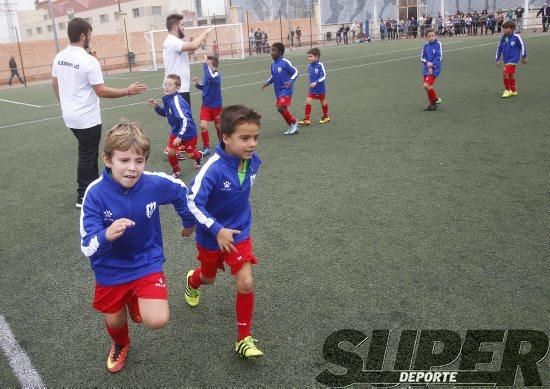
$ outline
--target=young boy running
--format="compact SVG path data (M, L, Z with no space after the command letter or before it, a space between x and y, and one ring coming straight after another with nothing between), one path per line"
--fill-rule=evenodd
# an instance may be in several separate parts
M271 68L271 76L262 86L262 90L273 83L276 99L276 106L278 111L283 117L289 127L284 133L284 135L291 135L298 132L298 122L288 109L291 104L291 100L293 91L293 84L296 80L299 74L297 68L294 67L289 60L283 58L285 48L282 43L278 42L272 45L271 50L271 54L273 61Z
M204 76L201 84L197 78L193 78L194 86L202 91L202 96L203 102L201 107L200 116L201 137L203 143L203 147L202 151L204 156L208 156L210 152L208 126L209 122L213 122L216 130L218 141L221 141L220 116L222 109L221 76L218 70L218 66L219 62L217 57L204 55L204 62L203 66Z
M181 218L183 227L181 234L189 237L193 232L195 221L187 206L186 198L187 190L183 183L163 173L143 172L150 152L150 141L135 123L119 123L106 133L103 158L106 167L101 177L91 183L85 193L80 221L81 250L89 258L96 282L93 307L104 315L106 329L112 341L107 360L107 369L115 374L124 368L130 342L127 318L127 311L134 322L156 329L164 327L169 319L168 294L163 268L164 260L162 234L158 206L172 204Z
M505 89L501 98L508 98L513 96L517 96L516 82L515 77L516 67L520 59L524 65L528 63L527 56L527 50L523 40L519 34L513 34L516 26L515 21L509 20L502 24L502 28L504 33L497 48L496 57L496 63L498 67L502 66L501 56L504 62L503 77L503 81Z
M212 284L215 280L218 268L224 270L224 263L230 267L231 274L235 277L237 293L236 302L237 336L235 350L240 356L248 358L260 357L264 354L255 345L256 340L251 337L251 330L254 301L254 289L252 275L252 265L258 262L254 255L250 231L252 224L252 216L249 196L261 163L255 152L260 128L261 116L253 110L241 105L225 107L221 117L222 141L216 149L216 153L211 157L191 183L191 188L187 198L189 208L197 220L196 240L200 265L187 273L187 286L184 298L191 307L199 304L199 288L204 284Z
M178 92L181 84L181 80L179 76L174 74L170 74L165 77L163 86L164 90L164 96L162 97L163 107L159 106L156 99L150 99L146 102L160 115L166 117L171 128L171 132L168 139L166 151L168 156L168 160L172 168L174 178L179 178L181 174L177 154L179 147L183 145L186 156L195 160L194 169L200 169L203 154L196 149L197 139L196 125L192 117L192 112L190 107L182 96Z
M324 124L329 122L330 118L328 114L328 103L325 96L326 92L325 79L326 81L326 72L323 64L319 62L320 56L320 50L317 48L312 48L307 53L308 61L311 63L308 65L309 83L310 81L308 94L306 100L304 120L303 118L298 124L307 126L311 124L310 117L312 107L311 106L312 100L318 100L320 101L323 114L319 123Z
M423 85L428 96L429 104L424 110L427 111L432 111L437 109L441 102L441 100L437 95L433 86L441 70L443 54L441 42L435 38L435 29L429 28L426 32L427 41L422 49L421 60L423 63Z

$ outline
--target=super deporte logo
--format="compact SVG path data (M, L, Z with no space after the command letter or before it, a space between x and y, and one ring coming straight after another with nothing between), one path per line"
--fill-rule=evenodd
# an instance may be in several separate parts
M520 371L523 380L522 387L550 387L550 382L542 382L538 365L546 359L549 349L549 337L545 332L534 330L467 330L463 336L458 332L444 329L434 330L402 330L399 335L393 335L390 330L374 330L370 337L361 331L353 329L344 329L332 333L325 341L323 347L323 359L339 368L333 371L329 367L316 376L317 383L331 387L343 387L355 384L377 384L385 386L435 384L504 387L513 387L520 384L518 375ZM369 341L367 355L360 355L358 350Z

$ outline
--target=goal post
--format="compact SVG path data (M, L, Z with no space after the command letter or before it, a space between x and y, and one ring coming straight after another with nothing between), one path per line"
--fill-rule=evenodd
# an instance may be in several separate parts
M198 62L202 61L202 53L217 54L220 59L244 59L244 35L242 23L228 24L212 25L196 27L185 27L185 41L190 41L197 38L205 29L210 28L214 29L204 43L194 53L190 53L190 62ZM150 63L150 69L157 70L164 67L162 55L162 51L163 43L167 35L167 30L153 30L144 33L144 37L146 41L147 52Z

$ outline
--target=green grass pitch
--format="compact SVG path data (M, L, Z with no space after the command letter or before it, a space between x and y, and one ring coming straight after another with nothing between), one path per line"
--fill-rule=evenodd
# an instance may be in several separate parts
M536 329L548 332L550 295L548 261L550 139L548 109L549 35L526 37L530 63L517 69L518 98L503 100L501 74L493 62L498 37L444 39L444 68L435 88L444 101L437 112L423 112L427 100L421 84L419 55L423 41L376 42L370 45L321 48L327 74L327 92L332 122L319 126L320 106L313 104L312 124L295 136L283 136L284 122L275 110L273 88L260 92L261 82L268 77L270 57L221 62L224 105L243 103L264 113L258 152L264 163L252 192L255 251L261 263L254 269L256 297L253 333L267 357L252 363L235 356L234 282L228 274L219 274L216 284L204 288L200 306L190 310L183 298L185 273L197 264L193 239L180 239L178 218L169 206L162 211L171 318L167 328L155 332L131 324L132 346L124 372L109 375L104 364L109 343L101 316L91 308L93 278L89 265L79 248L79 213L74 207L76 183L76 140L60 119L60 109L48 84L0 91L0 99L21 102L39 107L0 101L0 184L1 211L0 310L47 386L315 386L315 376L329 366L320 352L327 336L338 329L353 328L369 333L375 329L510 329ZM141 122L153 145L148 170L170 172L162 152L168 133L167 123L145 104L145 99L161 97L162 73L135 72L106 77L106 85L121 87L139 79L150 87L144 96L101 101L104 131L122 117ZM290 110L300 120L307 90L306 55L304 51L286 55L301 71ZM0 352L0 387L19 385L4 355ZM195 174L190 161L181 161L186 184ZM549 357L540 367L543 379L550 386ZM198 118L200 94L192 95L193 115ZM201 78L201 66L192 66L192 75Z

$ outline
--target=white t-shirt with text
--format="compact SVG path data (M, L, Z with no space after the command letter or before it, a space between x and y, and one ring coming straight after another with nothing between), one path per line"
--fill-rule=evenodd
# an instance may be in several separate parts
M58 82L61 107L63 118L67 127L75 129L83 129L93 127L101 123L100 107L99 99L92 86L104 83L103 76L100 65L97 59L88 53L81 47L69 45L67 48L59 52L54 59L52 67L52 76L57 78Z
M181 51L184 41L169 33L163 44L163 59L165 70L165 75L172 74L176 74L180 76L181 80L181 86L178 92L189 92L190 78L190 69L188 51Z

